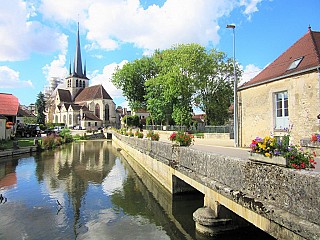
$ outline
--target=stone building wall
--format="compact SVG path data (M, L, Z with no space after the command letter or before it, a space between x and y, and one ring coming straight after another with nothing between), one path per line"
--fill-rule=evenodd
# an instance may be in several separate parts
M275 113L274 109L275 102L274 95L276 92L287 91L288 95L289 122L292 127L290 134L292 143L299 144L301 138L311 137L311 133L319 131L319 124L317 116L320 112L319 76L317 72L312 72L296 77L292 77L268 83L254 87L242 90L238 92L239 102L239 142L241 146L245 147L250 145L252 139L258 136L263 137L272 134L279 137L287 133L283 131L275 131Z

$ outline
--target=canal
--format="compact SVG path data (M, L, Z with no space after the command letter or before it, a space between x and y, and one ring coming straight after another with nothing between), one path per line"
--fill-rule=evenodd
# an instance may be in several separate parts
M46 151L34 156L23 156L2 160L0 161L0 239L204 239L273 239L253 226L245 228L226 232L210 238L196 234L192 214L196 209L203 206L203 194L182 195L174 197L140 167L132 161L128 163L112 145L111 141L87 141L76 143L72 143L54 151Z

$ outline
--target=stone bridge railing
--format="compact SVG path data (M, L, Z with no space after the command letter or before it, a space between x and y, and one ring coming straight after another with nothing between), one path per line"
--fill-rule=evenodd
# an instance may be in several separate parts
M129 137L114 133L113 137L129 145L140 152L166 164L187 175L191 178L216 191L222 195L243 206L286 228L300 236L307 239L320 239L320 173L306 170L297 170L271 165L258 163L248 160L199 151L186 147L174 147L169 143L152 141L145 139L141 139Z

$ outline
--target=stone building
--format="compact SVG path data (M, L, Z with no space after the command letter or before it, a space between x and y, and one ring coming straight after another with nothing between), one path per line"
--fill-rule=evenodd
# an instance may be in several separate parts
M308 32L289 48L255 77L251 80L240 87L238 91L238 95L239 107L238 105L239 143L240 146L249 146L252 139L258 136L263 137L269 135L282 136L288 133L289 128L292 144L299 144L300 139L311 137L311 133L319 132L320 94L319 95L320 77L320 32L312 31L310 26Z
M84 129L94 129L107 126L114 126L116 121L115 105L112 99L102 85L89 86L89 79L86 75L86 65L82 66L79 31L79 25L78 27L76 49L73 71L71 71L71 63L69 67L69 75L64 79L64 83L58 85L47 100L46 121L56 123L63 123L68 127L80 126Z

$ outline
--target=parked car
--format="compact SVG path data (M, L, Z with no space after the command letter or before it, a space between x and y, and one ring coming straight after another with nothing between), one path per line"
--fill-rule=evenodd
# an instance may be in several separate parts
M75 126L72 128L75 130L82 130L82 127L79 125Z
M63 128L64 130L65 126L56 126L55 125L54 130L56 133L60 133Z
M41 137L41 131L39 125L35 124L28 124L26 125L18 125L16 131L16 136L27 137L27 138L32 137Z

